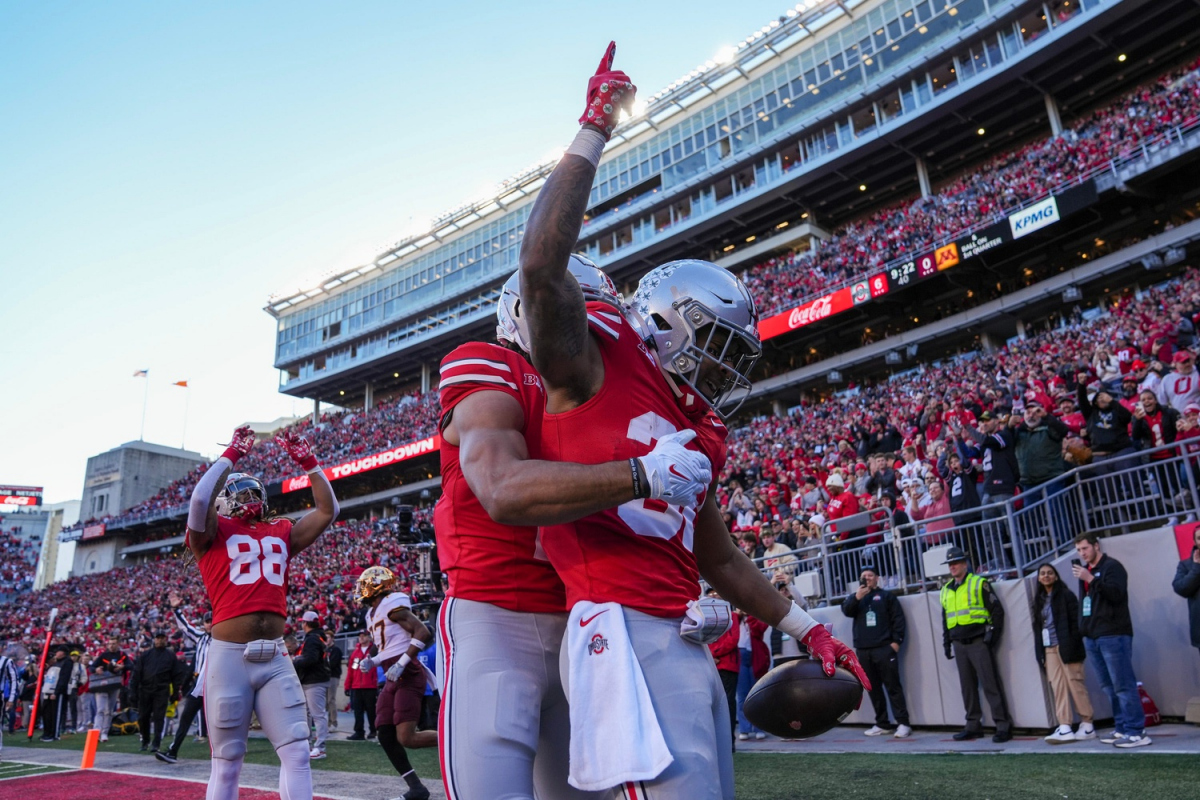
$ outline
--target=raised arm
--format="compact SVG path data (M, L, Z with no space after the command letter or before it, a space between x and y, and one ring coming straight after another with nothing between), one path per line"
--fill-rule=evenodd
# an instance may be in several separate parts
M238 460L251 450L256 440L251 428L244 426L235 430L229 445L224 452L209 468L200 479L192 493L187 521L186 541L197 560L206 552L217 532L217 520L216 499Z
M552 397L561 397L566 409L583 403L598 391L603 381L603 363L597 346L588 333L585 303L581 289L567 271L568 261L579 235L600 156L622 109L632 106L635 89L623 72L611 70L616 43L611 43L588 87L587 107L579 122L583 127L538 194L526 225L520 254L521 298L530 331L532 360Z
M513 525L549 525L565 523L638 498L662 499L675 504L689 503L708 486L712 476L709 461L702 453L684 447L696 434L691 430L661 438L647 456L593 465L530 460L522 430L524 421L522 408L516 399L502 391L482 391L471 394L453 406L453 414L442 435L450 444L460 446L459 459L466 481L489 515L499 523Z
M312 544L316 539L336 518L339 512L339 506L331 485L321 468L306 438L287 428L275 438L276 443L286 451L296 464L308 473L316 507L295 523L291 531L290 555L294 556Z

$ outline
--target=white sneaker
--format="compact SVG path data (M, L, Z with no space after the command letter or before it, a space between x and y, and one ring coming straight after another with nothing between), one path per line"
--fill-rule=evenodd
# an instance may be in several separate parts
M739 741L745 741L750 738L749 734L739 732L737 737Z
M1081 723L1075 732L1074 737L1076 741L1090 740L1095 739L1097 735L1093 726L1092 723Z
M1075 735L1069 725L1060 725L1054 732L1044 738L1044 741L1051 744L1059 744L1076 741Z
M101 742L107 742L108 738L107 734L103 733L102 733L99 738L100 743Z
M1114 730L1113 732L1101 738L1101 742L1107 744L1112 744L1114 745L1128 738L1125 734L1122 734Z
M893 738L908 738L912 733L911 727L907 725L902 724L898 726Z
M325 750L320 750L313 748L310 752L310 760L317 760L326 758L326 754Z
M871 737L884 735L890 732L890 731L877 725L874 725L865 731L864 735Z
M765 740L766 735L763 731L757 731L754 735L755 740Z
M1126 749L1141 747L1150 745L1152 742L1150 738L1144 735L1134 735L1126 737L1121 741L1116 742L1115 746L1119 748Z

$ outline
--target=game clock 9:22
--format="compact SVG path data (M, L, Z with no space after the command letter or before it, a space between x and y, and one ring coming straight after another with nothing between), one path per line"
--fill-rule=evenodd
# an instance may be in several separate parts
M894 287L905 286L912 282L917 270L915 261L909 261L889 269L888 274L890 285Z

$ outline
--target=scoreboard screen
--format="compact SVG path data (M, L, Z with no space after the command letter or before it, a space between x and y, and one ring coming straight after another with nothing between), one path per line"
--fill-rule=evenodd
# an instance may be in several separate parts
M0 505L31 506L41 506L43 499L43 487L7 485L0 485Z

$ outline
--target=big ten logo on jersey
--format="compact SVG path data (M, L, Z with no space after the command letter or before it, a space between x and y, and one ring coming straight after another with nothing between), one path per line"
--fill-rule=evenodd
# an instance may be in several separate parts
M527 386L534 386L541 390L543 389L539 376L532 373L523 373L523 383Z
M226 543L227 553L230 560L229 577L231 583L241 586L253 584L264 578L272 585L283 587L288 559L287 543L275 536L264 536L261 540L242 534L230 535Z
M637 499L624 503L617 508L618 517L637 535L670 540L682 533L682 544L690 553L693 549L694 523L700 499L698 495L697 503L687 506L675 506L657 499ZM657 439L678 432L673 423L654 412L647 412L632 419L628 425L627 438L650 446Z

